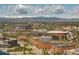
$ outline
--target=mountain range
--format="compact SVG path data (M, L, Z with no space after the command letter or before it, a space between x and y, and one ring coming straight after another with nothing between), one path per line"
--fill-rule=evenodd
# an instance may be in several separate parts
M0 18L0 23L7 23L7 22L11 23L24 22L79 22L79 18L64 18L52 17L24 17L22 18Z

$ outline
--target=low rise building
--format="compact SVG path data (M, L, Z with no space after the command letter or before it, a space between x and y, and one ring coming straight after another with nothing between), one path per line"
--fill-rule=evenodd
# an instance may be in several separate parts
M17 25L13 28L16 30L21 30L32 29L32 26L30 25Z
M64 50L64 54L69 55L79 55L79 48L76 48L76 49Z
M4 43L5 48L6 47L10 47L19 46L18 42L16 41L18 40L5 40Z
M32 32L35 34L42 35L46 33L47 31L47 29L34 29Z
M47 34L50 34L48 35L52 36L52 40L60 40L61 41L69 39L69 31L57 31L59 30L55 31L56 30L52 31L48 31Z
M40 41L44 42L44 43L48 42L52 40L52 37L51 36L47 36L41 35L43 36L39 37Z
M75 49L76 47L77 46L73 43L53 43L51 46L53 47L49 50L54 53L59 53L60 54L64 53L64 49L65 50Z

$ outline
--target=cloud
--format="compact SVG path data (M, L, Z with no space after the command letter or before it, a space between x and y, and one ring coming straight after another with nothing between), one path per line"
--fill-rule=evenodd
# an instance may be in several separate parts
M13 10L14 14L21 14L19 15L24 14L32 14L32 6L30 5L18 5L14 6Z
M0 7L0 10L4 10L5 11L0 11L1 16L2 14L5 15L3 14L8 15L12 15L19 16L17 15L21 16L19 15L24 16L31 16L35 15L33 16L42 15L49 15L49 16L57 14L58 15L59 14L63 14L61 15L65 14L70 15L68 14L73 15L77 14L75 15L79 14L79 6L75 6L70 8L71 9L65 9L67 8L63 6L65 5L45 5L41 6L33 5L22 4L18 4L14 5L8 5L7 9L6 6L4 6ZM6 12L5 10L6 8Z
M47 14L61 14L65 12L64 6L60 5L48 5L47 7L46 5L44 12Z
M14 14L20 14L25 15L23 14L31 15L29 14L34 15L47 15L50 14L48 15L55 14L60 14L65 13L65 11L64 6L60 5L46 5L42 7L38 7L30 5L16 5L15 7L14 5L14 9L12 6Z
M10 7L10 5L4 6L6 5L2 5L1 7L0 5L0 15L10 15L14 13L13 7L15 7L11 5Z
M79 6L74 6L76 7L71 8L69 12L66 13L68 14L75 15L79 15Z

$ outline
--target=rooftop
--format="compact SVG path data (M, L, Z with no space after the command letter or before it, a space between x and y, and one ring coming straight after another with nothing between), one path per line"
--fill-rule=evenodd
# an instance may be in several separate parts
M55 43L51 44L52 46L61 47L69 47L74 44L70 44L69 42L67 43Z
M48 31L47 33L62 33L65 34L70 32L68 31L57 31L59 30L55 31L56 30L52 31Z

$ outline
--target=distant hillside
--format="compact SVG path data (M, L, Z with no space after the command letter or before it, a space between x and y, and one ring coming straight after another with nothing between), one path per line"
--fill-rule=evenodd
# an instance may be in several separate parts
M0 23L5 23L9 22L13 23L20 22L79 22L79 19L77 18L73 18L69 19L67 18L63 18L51 17L26 17L24 18L0 18Z

